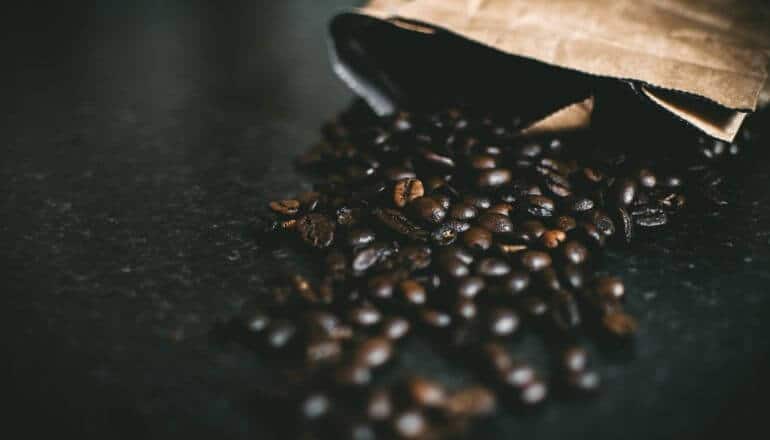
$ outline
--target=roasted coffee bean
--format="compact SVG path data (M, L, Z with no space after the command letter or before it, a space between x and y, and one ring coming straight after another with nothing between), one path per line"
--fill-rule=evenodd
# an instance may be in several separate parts
M352 263L353 270L357 272L363 272L392 255L392 250L383 244L375 243L362 249L355 254Z
M307 362L311 364L326 362L337 359L342 352L342 348L339 341L331 338L317 338L308 343L305 349L305 354Z
M577 224L574 218L569 216L561 216L556 219L555 224L556 228L561 230L565 232L569 232L577 227Z
M454 313L461 318L467 320L474 319L477 315L477 307L475 303L472 299L461 297L455 304Z
M477 187L484 188L499 187L510 182L512 175L509 169L498 168L496 169L490 169L481 171L477 179Z
M529 275L525 272L518 270L513 270L503 279L501 285L506 293L514 295L517 295L523 292L529 287L530 281Z
M480 170L488 170L496 168L497 164L496 160L493 156L487 155L475 155L470 158L470 165L473 169Z
M542 403L547 396L547 388L546 384L538 379L537 378L522 388L520 397L523 404L528 406L535 405Z
M552 249L558 247L560 243L566 239L566 233L561 230L556 229L545 231L541 237L541 241L544 246Z
M599 374L596 371L589 370L585 371L580 371L567 374L567 383L571 389L584 393L591 393L597 391L600 386L601 382Z
M356 354L356 361L370 368L378 367L389 361L393 354L393 351L391 343L389 339L384 337L375 337L365 340L358 348Z
M483 210L488 209L491 205L491 201L488 197L480 196L469 196L464 199L464 203L467 203L473 206L479 210Z
M268 314L260 310L254 312L245 320L244 325L248 332L256 334L261 332L266 329L269 324L271 320Z
M603 315L602 322L604 328L612 334L619 337L629 337L635 333L638 325L635 319L629 315L622 312L613 312Z
M473 226L463 233L462 234L462 238L465 245L472 249L481 250L487 250L492 244L492 233L487 229L480 227Z
M402 294L405 300L409 303L418 305L426 303L426 292L422 285L415 281L410 279L401 282L399 286Z
M334 380L340 385L352 387L359 387L368 385L372 381L371 371L365 364L359 363L348 363L337 367L334 373Z
M489 207L490 208L485 212L489 213L498 214L506 216L510 216L511 211L515 208L509 203L499 203Z
M456 259L460 260L464 264L469 265L473 263L475 259L473 254L466 249L460 246L450 246L441 250L440 257L443 261L450 259Z
M589 255L589 251L584 245L577 241L571 240L564 244L562 248L563 255L566 261L573 264L580 264L584 263L587 259Z
M513 223L507 216L495 213L486 212L477 218L478 224L493 233L505 233L513 231Z
M427 268L431 264L432 258L432 251L430 247L423 245L407 245L402 248L399 253L399 256L406 266L411 270L418 270Z
M464 417L486 415L490 414L495 411L496 403L496 399L494 393L486 387L473 386L461 389L453 393L446 399L445 408L450 415Z
M298 200L290 199L285 200L273 201L269 203L270 208L274 211L280 214L289 215L294 215L298 213L300 207L300 203Z
M546 289L552 291L558 291L562 289L560 281L556 271L553 267L548 267L535 274L538 280L540 285Z
M368 283L369 292L372 297L383 299L392 297L395 285L395 278L390 274L381 274L383 275L378 275L369 279Z
M416 241L426 241L429 233L417 225L400 212L400 211L392 209L375 209L373 212L374 216L383 224L391 230L408 237Z
M445 258L441 265L441 268L444 273L454 278L460 278L468 276L470 274L470 270L467 265L460 260L455 258Z
M441 311L433 309L423 309L421 312L421 317L423 322L429 326L439 328L447 327L451 324L452 320L450 315Z
M393 196L393 200L395 205L402 208L414 200L423 196L424 194L424 189L423 184L419 179L411 178L400 180L395 184Z
M615 230L615 226L613 221L607 214L602 211L598 210L591 211L590 218L591 222L593 223L599 232L606 236L610 236L614 234Z
M385 169L384 175L388 180L393 181L398 181L406 179L414 179L417 177L414 171L401 167L393 167Z
M416 438L421 436L428 430L428 423L423 413L419 410L415 409L411 409L398 414L393 418L392 427L393 431L399 436L403 438Z
M632 179L618 179L613 185L611 190L612 194L612 201L619 206L627 206L633 203L636 196L637 189L636 184Z
M605 177L601 172L595 169L591 168L584 168L583 173L587 180L594 183L598 183L602 181Z
M584 198L576 198L570 201L568 206L572 211L577 212L585 212L589 211L594 208L594 201L589 198L582 197Z
M575 298L569 291L561 291L554 294L550 302L550 308L553 321L557 328L561 330L566 331L576 328L581 322L581 318L579 308Z
M611 300L621 300L624 295L624 286L621 280L616 277L601 277L596 280L596 292L601 298Z
M446 246L451 244L457 239L458 233L451 225L447 224L443 224L431 232L431 240L435 243L440 246Z
M622 236L626 243L630 243L633 237L633 220L630 214L626 209L621 207L616 210L616 222L621 229Z
M514 333L518 329L519 323L519 317L513 310L505 308L496 308L490 311L488 320L489 330L492 335L497 336L508 336Z
M413 377L407 381L407 389L412 401L420 406L427 407L434 407L443 405L447 398L447 394L444 388L438 383L422 377Z
M541 270L551 265L552 260L549 254L539 251L529 250L521 253L520 262L528 271L535 272Z
M369 396L366 406L366 413L368 418L374 421L382 421L387 420L391 416L394 406L390 392L384 389L380 389L372 392Z
M505 348L497 342L486 342L481 349L481 355L483 360L486 364L486 368L491 369L494 373L499 374L507 371L513 365L513 361Z
M500 377L502 382L506 385L521 389L536 381L537 377L535 370L530 365L520 362L511 362L507 367L500 369L501 374Z
M368 229L358 229L356 230L352 230L348 235L348 244L352 247L358 247L367 245L373 242L376 237L374 232Z
M479 261L476 266L475 271L478 275L489 277L499 277L508 274L511 270L510 265L504 260L496 258L484 258Z
M522 304L523 309L526 314L531 318L537 319L542 317L546 315L549 310L548 304L541 298L537 296L528 296L523 299Z
M457 283L457 292L458 296L465 298L474 298L481 292L486 288L486 284L483 278L478 276L465 276L467 277L460 278Z
M302 416L306 419L311 420L320 418L327 414L331 406L331 402L328 396L323 393L311 393L304 398L300 404Z
M466 202L462 202L456 204L450 208L449 214L451 218L456 219L462 221L466 221L474 219L478 213L477 208L471 204Z
M582 347L573 346L565 350L562 355L562 364L564 369L569 372L575 373L584 371L588 366L588 352Z
M526 201L527 203L527 211L532 215L536 217L549 217L554 214L555 206L553 200L544 196L532 195L527 197Z
M451 219L445 222L443 225L453 230L454 232L459 233L466 231L472 226L468 223L457 220Z
M655 174L651 170L647 169L641 169L638 173L637 179L638 179L640 185L645 188L654 188L657 183L657 178Z
M440 154L434 151L426 149L422 149L417 153L427 162L432 166L436 166L450 169L455 167L455 163L453 159L447 155Z
M436 224L440 223L446 217L446 211L436 200L430 197L421 197L413 200L409 205L409 210L418 218L426 222Z
M369 305L361 305L363 306L356 307L350 310L349 317L350 321L355 324L366 327L377 324L381 319L381 314L379 310Z
M537 220L530 220L522 222L519 226L524 233L525 233L524 238L528 241L538 239L544 234L547 229L543 224L543 223Z
M404 318L398 317L387 318L383 323L383 330L382 332L384 336L392 340L398 340L406 336L409 332L411 326L408 320Z
M450 196L443 194L439 194L435 193L428 196L434 200L440 205L442 209L447 210L450 208L451 204L452 201Z
M270 347L278 349L286 347L293 339L297 331L296 325L287 320L277 320L270 324L266 330L266 341Z
M591 223L581 223L579 226L580 233L588 239L587 241L593 245L600 247L605 246L606 236L599 231L596 226Z
M296 228L300 235L305 242L316 248L324 248L330 246L334 240L335 224L329 218L324 215L316 213L311 213L298 219Z
M648 228L657 227L664 225L668 222L668 215L662 210L655 208L649 208L642 210L634 211L632 215L635 223L640 226Z
M584 286L585 277L583 271L579 265L574 263L567 263L562 269L564 279L569 287L575 290L581 290Z

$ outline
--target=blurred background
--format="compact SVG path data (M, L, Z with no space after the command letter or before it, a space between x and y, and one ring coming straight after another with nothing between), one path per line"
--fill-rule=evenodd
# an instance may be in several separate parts
M360 2L303 0L202 2L169 0L35 3L22 8L5 5L1 15L0 124L0 293L3 299L3 393L12 410L7 419L33 437L47 431L84 438L281 438L275 425L281 421L259 397L272 378L251 352L211 336L216 324L242 311L273 270L290 262L258 246L251 226L269 201L311 186L295 172L291 159L318 139L319 125L349 104L352 94L335 78L327 60L326 25L335 12ZM554 403L539 413L523 417L505 412L480 427L474 438L661 438L696 439L744 432L761 425L770 368L770 272L770 178L767 151L757 151L732 188L736 203L716 217L685 219L662 238L610 256L609 269L624 277L633 297L630 306L644 327L631 354L604 362L605 394L596 400ZM437 359L427 346L416 343L404 358L405 367L430 371L450 381L464 380L451 360Z

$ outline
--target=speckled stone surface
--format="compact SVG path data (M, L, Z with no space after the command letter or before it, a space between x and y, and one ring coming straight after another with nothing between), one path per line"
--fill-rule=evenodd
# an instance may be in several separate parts
M14 405L8 419L35 434L50 429L79 438L276 438L270 406L259 395L276 384L258 357L236 344L223 343L211 335L216 324L246 309L271 273L309 263L258 245L252 225L271 197L286 196L310 185L292 169L291 158L317 139L319 123L344 107L352 96L333 75L326 59L325 23L347 1L303 1L189 2L98 2L6 13L0 109L0 293L2 297L3 396ZM604 392L598 399L553 402L540 412L522 415L506 411L479 426L475 438L696 439L763 425L768 390L770 363L770 149L755 148L728 186L731 205L714 215L686 214L660 236L645 238L631 248L611 251L606 268L626 279L630 310L640 318L641 330L634 345L621 352L598 352L598 366L604 377ZM400 368L433 373L454 384L469 379L456 363L434 354L427 343L414 341L399 361ZM537 338L524 336L517 349L538 362L544 360Z

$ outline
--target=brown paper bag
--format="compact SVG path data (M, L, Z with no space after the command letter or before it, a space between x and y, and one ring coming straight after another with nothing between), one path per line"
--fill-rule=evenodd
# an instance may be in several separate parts
M332 21L332 58L335 71L379 113L386 113L417 95L423 98L437 98L440 94L469 93L467 89L480 89L474 98L500 102L496 105L518 102L536 106L529 130L540 131L585 125L593 108L593 91L597 80L623 82L633 89L638 98L713 137L732 141L746 115L770 97L765 85L770 57L770 8L762 1L710 0L373 0L360 10L339 15Z

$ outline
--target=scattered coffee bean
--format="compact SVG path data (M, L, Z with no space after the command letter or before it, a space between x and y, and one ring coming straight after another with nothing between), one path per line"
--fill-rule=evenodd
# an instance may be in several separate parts
M394 204L402 209L407 204L424 195L424 189L423 184L419 179L411 178L400 180L395 184L393 198Z

